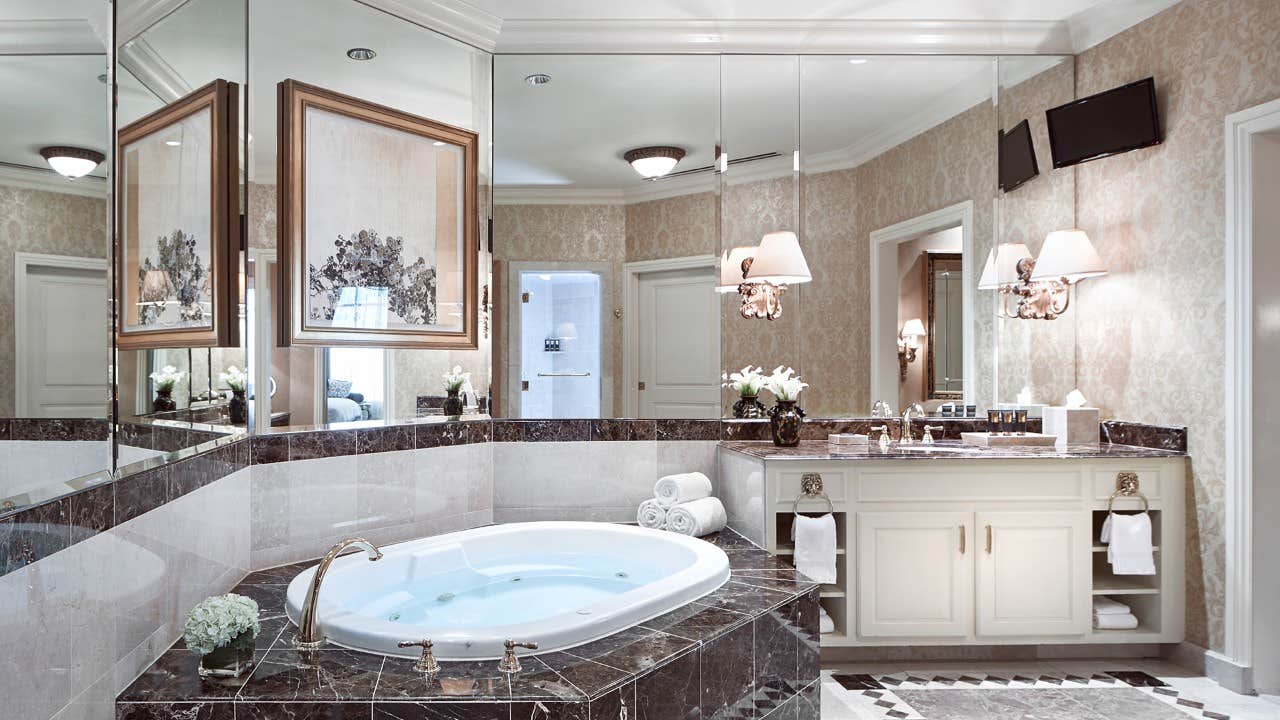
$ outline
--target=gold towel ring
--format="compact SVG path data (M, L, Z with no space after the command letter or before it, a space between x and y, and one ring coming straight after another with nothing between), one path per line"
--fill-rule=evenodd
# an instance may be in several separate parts
M1137 473L1129 472L1122 472L1117 474L1116 489L1108 499L1107 511L1111 514L1114 501L1117 497L1136 497L1142 500L1143 506L1142 512L1147 512L1149 508L1149 501L1139 490L1139 479Z
M834 513L834 505L831 499L825 492L822 480L821 475L817 473L804 473L801 478L801 491L794 502L795 514L800 514L798 508L801 501L807 497L820 498L826 500L829 509L828 513Z

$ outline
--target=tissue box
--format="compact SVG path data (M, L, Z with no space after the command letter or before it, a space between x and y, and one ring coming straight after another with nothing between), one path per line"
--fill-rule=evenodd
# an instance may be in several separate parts
M1058 436L1057 445L1060 449L1066 445L1097 445L1099 441L1099 427L1100 413L1097 408L1071 408L1060 406L1049 406L1044 409L1043 422L1043 434Z

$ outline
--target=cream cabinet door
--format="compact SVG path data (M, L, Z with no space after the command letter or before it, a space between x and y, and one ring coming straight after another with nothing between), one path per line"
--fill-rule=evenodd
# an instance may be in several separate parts
M859 632L862 637L965 637L971 634L973 613L972 514L963 512L886 512L882 513L858 513L858 588Z
M1087 631L1091 620L1090 517L1087 512L981 512L976 514L977 547L977 631L979 636L1081 635Z

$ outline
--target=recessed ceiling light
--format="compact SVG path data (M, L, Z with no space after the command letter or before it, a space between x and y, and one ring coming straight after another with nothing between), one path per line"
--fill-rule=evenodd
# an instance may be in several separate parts
M443 146L446 144L442 141L433 141L433 146Z
M366 61L375 58L377 54L374 50L367 48L357 47L349 49L346 53L350 59L360 61Z
M101 153L90 149L62 146L44 147L39 151L53 169L63 176L73 179L81 177L87 174L97 167L106 157Z
M525 82L531 86L540 86L548 84L551 82L551 76L546 74L538 73L534 74L531 74L525 77Z
M180 146L181 142L177 140L169 140L165 141L166 146L175 147Z
M668 174L686 154L682 148L670 146L651 146L628 150L624 155L624 160L629 163L638 174L647 179L654 179Z
M849 61L850 64L858 65L867 63L869 61L865 58L850 58Z

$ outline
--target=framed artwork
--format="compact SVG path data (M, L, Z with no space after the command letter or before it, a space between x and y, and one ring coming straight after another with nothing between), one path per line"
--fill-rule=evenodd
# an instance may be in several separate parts
M278 84L278 215L281 301L278 305L279 344L286 345L477 349L478 181L478 134L289 79Z
M238 290L240 239L238 188L238 85L218 79L120 130L117 139L115 276L117 285L116 340L119 349L234 346L239 343Z

